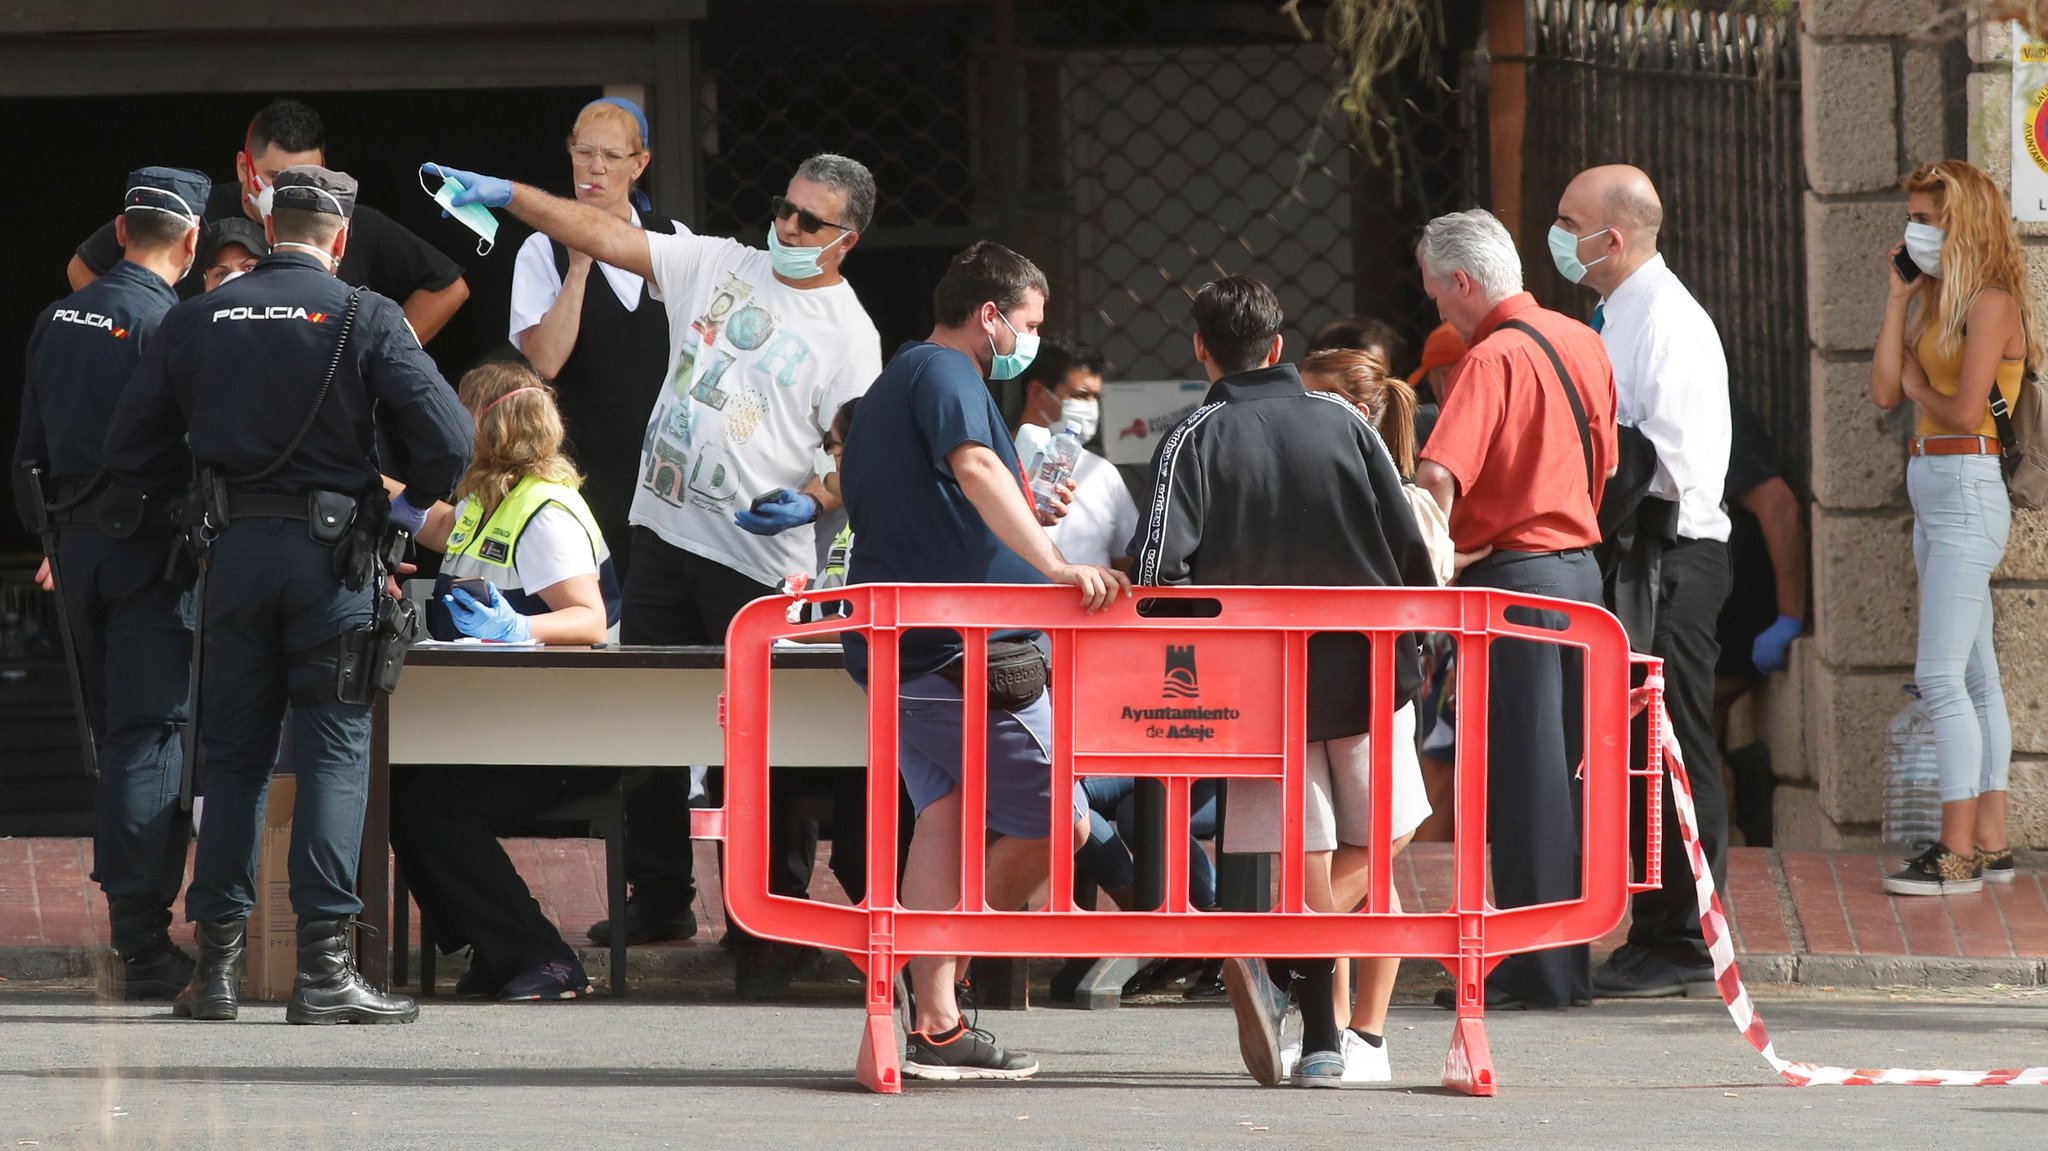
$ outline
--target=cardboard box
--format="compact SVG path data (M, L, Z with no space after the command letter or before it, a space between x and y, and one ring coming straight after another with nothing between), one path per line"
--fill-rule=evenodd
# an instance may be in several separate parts
M297 919L290 901L289 853L296 788L295 775L279 773L272 777L259 847L255 889L255 906L247 925L246 967L242 995L249 1000L284 1001L290 998L297 969Z

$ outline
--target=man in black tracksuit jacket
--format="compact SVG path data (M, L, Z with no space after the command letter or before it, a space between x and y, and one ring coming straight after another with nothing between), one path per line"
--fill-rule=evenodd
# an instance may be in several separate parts
M1402 480L1377 432L1351 403L1335 395L1308 392L1294 366L1279 363L1283 317L1272 291L1248 277L1229 277L1202 288L1194 304L1195 350L1214 383L1203 404L1163 439L1155 457L1150 502L1131 547L1138 585L1437 586L1426 545L1401 490ZM1361 634L1321 634L1310 639L1307 738L1312 743L1359 736L1369 729L1369 644ZM1278 1012L1267 1010L1280 992L1244 960L1225 965L1248 1067L1263 1083L1278 1081ZM1331 992L1334 960L1273 963L1276 979L1296 978L1305 1027L1296 1084L1322 1086L1314 1058L1339 1049ZM1395 655L1394 708L1413 700L1421 677L1416 644L1403 640Z

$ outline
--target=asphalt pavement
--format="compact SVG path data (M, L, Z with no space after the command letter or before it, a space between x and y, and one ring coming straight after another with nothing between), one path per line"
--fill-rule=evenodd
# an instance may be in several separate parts
M284 1025L280 1005L248 1005L237 1024L191 1024L154 1005L100 1006L73 985L0 987L0 1148L344 1148L1059 1147L1325 1147L1394 1140L1437 1147L1590 1148L2038 1148L2048 1142L2048 1088L1793 1088L1781 1085L1712 1001L1607 1002L1565 1014L1497 1013L1487 1021L1502 1090L1491 1100L1454 1095L1437 1086L1452 1016L1424 1005L1397 1006L1388 1031L1395 1083L1368 1090L1260 1089L1241 1070L1228 1009L1216 1003L982 1014L1001 1042L1036 1052L1044 1070L1025 1084L909 1084L903 1096L872 1096L850 1074L860 1016L849 988L810 985L797 1000L769 1006L676 999L521 1006L432 1001L414 1026L311 1028ZM2020 990L1846 998L1810 993L1760 1003L1784 1056L1814 1062L1967 1069L2048 1064L2048 995Z

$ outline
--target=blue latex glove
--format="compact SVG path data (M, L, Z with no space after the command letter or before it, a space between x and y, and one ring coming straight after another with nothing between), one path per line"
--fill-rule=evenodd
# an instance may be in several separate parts
M1761 672L1769 674L1785 670L1788 665L1787 655L1790 643L1804 631L1803 620L1781 614L1773 624L1757 636L1753 643L1751 656L1753 665Z
M818 512L817 503L810 497L785 486L774 492L768 500L736 514L735 521L738 526L756 535L771 536L815 520Z
M470 204L478 204L492 208L502 208L508 205L513 195L513 183L508 180L432 163L421 165L421 171L454 178L463 188L452 199L451 204L458 207Z
M530 625L526 617L515 610L499 593L495 585L487 583L490 599L489 605L480 603L463 589L453 589L444 597L457 628L466 635L482 639L504 642L528 642L532 639Z
M412 536L417 536L425 524L428 514L427 510L415 508L402 493L391 502L390 519L392 523L405 528Z

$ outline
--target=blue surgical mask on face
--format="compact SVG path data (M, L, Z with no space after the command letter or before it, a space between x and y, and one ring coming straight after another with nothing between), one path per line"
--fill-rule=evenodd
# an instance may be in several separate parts
M1553 224L1548 234L1548 246L1559 273L1574 284L1581 282L1589 268L1602 262L1609 257L1604 255L1590 263L1581 262L1577 254L1580 243L1611 230L1603 229L1577 237L1558 224Z
M773 271L791 280L807 280L821 274L821 259L824 253L852 233L846 231L825 246L809 247L784 245L780 240L775 227L771 224L766 234Z
M1017 378L1025 371L1034 359L1040 344L1040 336L1035 333L1020 333L999 311L999 317L1012 332L1015 339L1012 352L1004 353L996 351L992 336L990 339L992 356L990 379L996 381L1005 381Z

